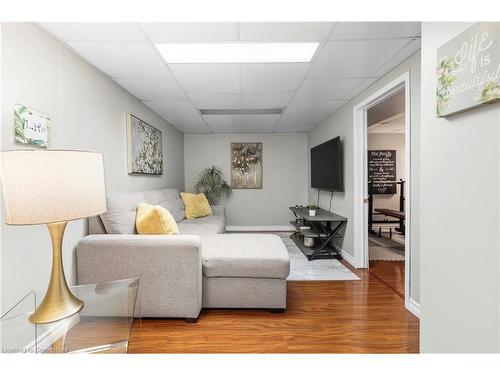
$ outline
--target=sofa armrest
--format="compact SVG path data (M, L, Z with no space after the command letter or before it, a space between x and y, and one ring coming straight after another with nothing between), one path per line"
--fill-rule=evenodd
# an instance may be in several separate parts
M211 207L213 215L221 216L225 217L225 206L223 205L211 205Z
M146 317L173 317L196 318L201 310L202 298L202 279L201 246L200 237L191 235L131 235L106 234L85 236L77 245L77 278L78 284L84 284L136 277L140 277L139 294L136 313Z

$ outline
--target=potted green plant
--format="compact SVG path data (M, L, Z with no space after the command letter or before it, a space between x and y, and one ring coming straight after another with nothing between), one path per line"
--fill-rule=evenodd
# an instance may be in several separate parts
M314 216L316 215L316 211L318 208L319 207L314 204L310 204L306 207L309 209L309 216Z
M221 169L215 166L203 169L198 176L194 185L194 191L197 193L204 193L208 200L210 204L215 204L219 200L223 198L229 198L232 194L232 190L230 186L224 179L224 175Z

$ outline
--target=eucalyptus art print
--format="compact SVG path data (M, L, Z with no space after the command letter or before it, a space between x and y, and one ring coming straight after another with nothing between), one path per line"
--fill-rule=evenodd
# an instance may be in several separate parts
M23 105L17 104L14 107L14 130L16 143L44 147L48 147L49 143L50 120L49 115Z

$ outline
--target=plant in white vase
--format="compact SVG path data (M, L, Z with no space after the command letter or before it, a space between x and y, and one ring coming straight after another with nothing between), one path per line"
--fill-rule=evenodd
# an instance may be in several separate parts
M316 215L316 211L318 208L319 207L313 204L310 204L307 206L309 210L309 216L314 216Z

